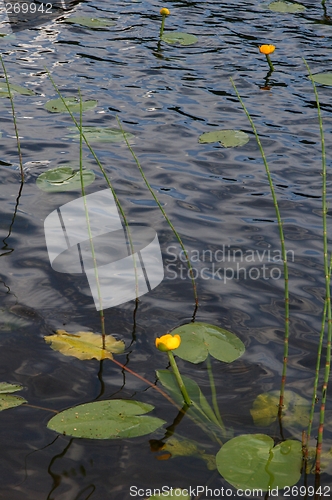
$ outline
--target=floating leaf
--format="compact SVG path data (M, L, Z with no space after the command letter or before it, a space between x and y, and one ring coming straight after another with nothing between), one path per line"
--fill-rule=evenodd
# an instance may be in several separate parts
M70 191L78 189L81 189L80 171L69 166L62 166L47 171L39 175L36 181L36 184L38 188L46 192ZM83 182L85 187L91 184L95 180L95 175L93 171L84 169L83 172Z
M249 136L244 132L240 130L219 130L202 134L199 138L199 143L209 143L220 142L225 148L232 147L236 147L244 145L249 141Z
M17 93L21 95L35 95L35 92L24 87L10 83L9 86L12 94L13 93ZM6 82L1 82L0 85L0 97L9 97L8 87Z
M1 411L15 407L27 402L24 398L17 396L13 396L9 394L0 394L0 411Z
M3 381L0 385L0 411L1 411L15 407L27 402L23 397L13 396L7 393L15 392L24 388L20 385L9 384Z
M68 333L64 330L57 330L55 335L45 336L44 338L46 342L51 344L52 349L58 351L67 356L72 356L82 360L94 358L98 360L106 359L113 359L112 353L121 353L124 351L125 345L123 341L116 340L113 336L107 335L105 339L105 349L102 349L102 339L101 335L90 332L78 332L75 334Z
M294 440L286 440L274 447L274 442L272 438L263 434L240 435L225 443L216 455L217 468L220 474L233 486L238 489L261 489L265 491L274 488L282 488L296 484L299 480L301 476L302 450L301 442Z
M54 113L61 113L68 112L66 107L61 98L57 98L59 99L55 99L47 101L44 106L47 111ZM76 97L63 98L66 104L72 113L80 113L80 100ZM82 112L90 110L96 107L98 100L88 100L82 102Z
M23 389L23 386L19 385L10 384L10 383L9 383L4 382L0 383L0 392L1 394L5 393L9 393L16 392Z
M177 487L170 489L166 492L158 494L148 497L148 499L146 500L162 500L166 498L176 498L180 500L190 500L191 498L191 494L190 496L187 489L175 488Z
M190 323L179 327L172 331L172 335L177 334L181 337L181 345L176 349L175 354L185 360L195 363L199 363L205 360L209 353L215 358L221 361L229 363L239 358L245 351L245 347L241 340L234 334L224 329L205 323L198 322L196 323Z
M289 3L291 2L281 1L275 1L268 5L270 10L275 11L273 12L288 13L295 13L300 12L306 10L306 7L301 4L295 2Z
M81 438L96 439L115 439L136 437L151 433L166 423L165 421L155 417L141 415L149 412L155 408L151 405L132 400L110 400L84 404L71 408L60 413L53 417L48 423L47 427L59 433Z
M172 32L164 33L161 38L164 42L171 44L175 44L177 43L186 46L191 45L197 42L198 38L194 35L182 32L174 32L176 31Z
M116 23L106 18L93 18L85 16L74 16L66 19L65 22L68 23L78 24L85 27L94 28L104 28L116 25Z
M290 390L286 390L284 396L283 419L282 418L283 426L288 427L294 425L302 429L307 427L308 423L310 408L310 403L302 397ZM269 426L276 420L278 415L279 395L279 391L272 391L258 395L253 404L253 408L250 411L254 421L255 425L262 426Z
M325 85L332 85L332 74L331 72L327 72L325 73L320 73L312 75L314 82L319 83Z
M113 128L106 128L91 127L87 126L82 128L83 132L89 142L119 142L124 140L123 132L119 129ZM69 137L72 139L80 139L80 133L75 133ZM135 136L130 133L126 132L125 136L129 139ZM72 132L76 132L78 128L74 127L67 128Z

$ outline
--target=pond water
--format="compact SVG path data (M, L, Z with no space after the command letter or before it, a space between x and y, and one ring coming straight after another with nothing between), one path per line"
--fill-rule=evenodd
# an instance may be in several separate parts
M20 393L30 404L1 412L1 487L3 498L14 500L129 499L131 485L145 489L164 486L230 488L235 498L235 489L199 456L182 456L160 461L150 449L149 440L163 438L165 430L133 439L96 441L59 435L46 428L52 412L100 399L136 399L155 406L154 415L172 424L178 411L144 383L108 361L83 361L54 352L42 338L61 327L72 333L81 330L100 332L100 320L91 297L85 293L88 285L85 277L55 272L49 263L44 234L44 220L54 209L80 196L80 191L47 193L37 188L36 179L43 171L63 165L79 165L79 142L67 137L72 121L66 113L51 113L44 109L45 102L58 97L44 68L48 69L64 96L76 96L79 87L84 99L98 99L98 107L84 113L84 125L117 128L116 114L132 137L131 144L155 193L184 241L194 268L199 299L196 320L228 329L243 341L247 352L232 364L212 362L220 409L225 425L237 435L261 432L279 438L278 424L265 428L254 426L249 409L258 394L280 388L283 353L283 285L278 228L265 170L252 130L232 87L229 77L233 78L258 129L276 187L289 255L291 325L287 387L310 401L324 294L321 200L321 147L314 94L302 58L306 59L313 73L328 71L331 66L332 23L323 14L321 3L302 0L306 10L295 14L272 12L262 1L176 1L166 3L172 14L166 19L166 29L193 33L199 40L191 46L161 44L158 50L161 5L154 1L129 1L106 2L94 0L78 4L69 15L109 18L116 24L103 30L65 23L64 17L1 39L1 50L10 82L34 90L35 96L14 95L26 180L19 197L20 180L16 142L9 99L1 99L0 222L2 244L0 295L1 380L25 387ZM167 369L167 356L154 348L155 338L192 319L195 309L192 287L177 241L147 189L125 142L92 144L113 185L130 223L149 224L159 235L166 275L160 285L140 299L137 309L134 300L104 311L107 332L126 342L126 353L115 358L154 383L157 369ZM219 143L199 144L199 135L219 129L237 129L248 133L250 141L242 147L224 148ZM175 430L183 438L194 440L208 453L215 454L219 448L187 418ZM209 399L210 390L206 363L193 365L179 359L180 372L193 377ZM331 146L331 87L319 85L327 152ZM97 178L87 189L88 194L105 189L106 184L87 147L83 154L84 166L94 170ZM272 43L277 47L272 57L276 70L267 78L268 66L257 45ZM329 469L321 475L321 485L331 485ZM331 431L326 426L325 448L331 447ZM313 474L297 484L314 484ZM327 404L327 421L331 421L332 406ZM242 268L237 274L236 263Z

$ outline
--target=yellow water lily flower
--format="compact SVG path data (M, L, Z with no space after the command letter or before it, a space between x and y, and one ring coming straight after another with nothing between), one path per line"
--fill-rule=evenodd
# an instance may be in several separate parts
M175 335L167 334L160 337L161 338L156 338L155 343L156 346L159 350L164 352L173 350L178 348L181 342L181 337L177 334Z
M165 16L170 15L170 10L166 8L161 8L160 13L161 15Z
M276 48L275 46L271 44L272 45L263 45L259 46L259 51L262 53L266 55L268 55L274 52Z

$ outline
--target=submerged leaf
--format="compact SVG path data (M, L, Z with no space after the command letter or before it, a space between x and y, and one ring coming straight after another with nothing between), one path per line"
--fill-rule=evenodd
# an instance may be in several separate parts
M102 339L101 335L90 332L78 332L75 334L68 333L64 330L57 330L55 335L47 336L44 337L45 341L51 344L52 349L58 351L67 356L72 356L82 360L89 359L95 359L99 360L106 359L113 359L112 353L121 353L125 350L125 345L123 341L116 340L113 336L107 335L105 339L105 349L102 349Z
M210 454L205 453L205 450L201 448L198 444L193 441L186 439L179 439L173 436L172 436L160 447L158 451L168 452L170 454L170 458L173 458L187 456L194 456L203 459L206 463L209 470L216 470L215 456Z
M47 101L44 107L48 111L54 113L64 113L68 112L66 107L61 98L57 98L59 99L55 99ZM76 97L68 97L63 99L68 107L72 113L80 113L80 100ZM93 109L97 105L98 101L96 100L88 100L82 102L82 112Z
M290 390L286 390L284 396L284 402L282 422L284 427L296 426L302 429L307 427L308 423L310 408L310 403L302 397ZM279 391L272 391L258 395L253 404L253 407L250 411L256 426L269 426L276 420L278 415L279 395Z
M47 427L52 430L67 435L80 438L97 439L113 439L137 437L151 433L166 423L165 421L155 417L141 415L149 412L155 408L151 405L132 400L110 400L84 404L71 408L60 413L53 417L48 423Z
M81 190L81 184L80 171L70 166L61 166L47 171L40 174L36 181L36 184L38 188L46 192L56 192L77 190L77 189ZM95 179L95 173L91 170L83 169L83 182L85 187L91 184Z
M117 142L124 141L124 135L120 129L103 127L86 126L81 128L83 132L89 142ZM69 127L68 129L74 134L67 137L69 138L78 140L80 137L80 133L74 133L78 131L76 127ZM134 135L130 133L126 132L125 135L127 139L134 137Z
M326 72L324 73L320 73L312 75L312 77L315 83L319 83L325 85L332 85L332 73L330 72Z
M175 32L167 32L162 35L161 39L165 42L171 44L175 44L177 43L185 46L190 45L191 45L197 42L198 38L194 35L182 32L177 32L173 31Z
M287 486L292 486L298 482L301 476L302 450L302 446L300 441L292 440L286 440L274 447L274 442L272 438L263 434L253 434L249 435L241 435L234 438L225 443L216 455L217 468L220 474L233 486L238 489L261 489L265 491L274 488L283 488Z
M225 148L232 147L236 147L244 145L249 141L249 136L244 132L240 130L228 130L218 130L202 134L199 138L199 143L203 144L208 143L220 142Z
M271 10L275 12L286 13L295 13L300 12L306 10L306 7L301 4L295 2L279 1L280 0L272 2L268 7Z
M116 25L116 23L106 18L94 18L86 16L73 16L66 19L65 20L66 23L69 23L78 24L85 27L94 28L104 28Z
M215 358L221 361L229 363L239 358L245 351L245 347L241 340L234 334L226 330L207 323L197 322L181 326L172 331L172 335L177 334L181 336L181 343L175 353L179 357L193 363L199 363L205 360L209 353Z

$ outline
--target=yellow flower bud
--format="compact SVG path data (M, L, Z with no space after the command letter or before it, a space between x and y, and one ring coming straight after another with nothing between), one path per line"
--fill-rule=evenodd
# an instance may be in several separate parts
M260 45L259 48L260 52L266 55L268 55L274 52L276 47L273 45Z
M161 338L156 338L155 343L156 347L161 351L165 352L176 349L178 348L181 342L181 338L178 334L174 335L174 336L170 334L167 334L160 337Z
M170 15L170 13L169 9L165 8L161 8L160 13L161 15L165 16Z

